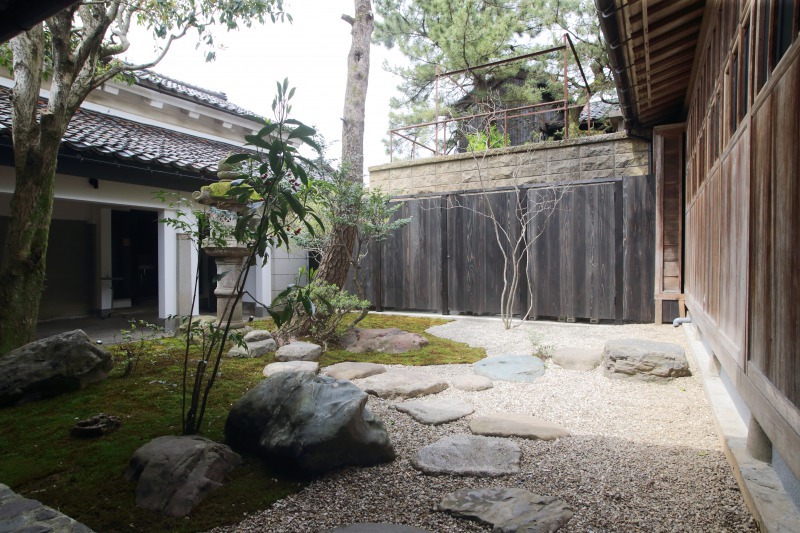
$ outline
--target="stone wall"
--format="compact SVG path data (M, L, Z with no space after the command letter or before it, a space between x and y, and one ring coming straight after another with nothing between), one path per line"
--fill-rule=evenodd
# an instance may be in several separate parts
M511 147L480 152L396 162L369 168L370 186L394 195L431 193L511 186L529 183L552 183L613 177L650 175L650 143L646 140L630 137L623 132L605 135Z

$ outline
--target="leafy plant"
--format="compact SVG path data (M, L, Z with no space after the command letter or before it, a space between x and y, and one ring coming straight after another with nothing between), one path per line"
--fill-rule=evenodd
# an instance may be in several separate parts
M271 246L289 245L289 234L293 224L303 224L311 234L315 231L309 220L320 222L307 205L308 183L308 169L315 165L300 154L299 149L304 145L318 151L319 147L313 138L316 130L289 117L294 90L285 80L277 85L277 94L272 103L274 120L266 123L257 134L244 136L248 144L255 147L255 151L231 155L221 166L234 169L235 178L228 187L215 189L215 201L227 210L225 215L235 221L231 229L224 224L214 224L208 209L195 205L175 217L162 221L187 233L198 249L209 244L224 245L232 239L248 248L250 253L243 261L243 265L253 265L257 256L266 263ZM186 318L187 329L182 378L182 430L185 435L200 433L210 392L217 378L226 343L230 340L233 313L243 294L249 268L244 267L233 283L233 298L223 322L204 329L202 357L196 361L190 361L190 350L194 336L198 331L191 316ZM278 325L290 318L296 309L291 306L285 313L272 315ZM298 296L301 308L314 312L307 294L301 292ZM199 267L195 274L195 289L191 309L196 303ZM217 280L228 273L219 274Z
M129 319L130 329L120 329L121 341L117 345L117 349L121 351L126 357L125 366L121 377L127 377L135 372L142 355L146 353L148 349L149 342L158 338L165 334L165 329L159 326L140 319Z
M510 145L510 137L499 130L496 124L491 124L488 132L480 131L466 134L468 152L477 152L489 149L506 147Z

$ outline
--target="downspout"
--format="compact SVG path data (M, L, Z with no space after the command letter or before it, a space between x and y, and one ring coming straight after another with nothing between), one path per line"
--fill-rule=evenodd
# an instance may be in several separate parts
M674 319L672 324L674 327L678 327L682 324L687 323L691 323L692 321L691 317L679 317Z
M629 131L633 129L636 122L633 106L629 97L630 85L623 55L616 14L617 10L614 0L595 0L601 30L606 40L606 47L612 74L619 98L619 103L624 122L625 129Z

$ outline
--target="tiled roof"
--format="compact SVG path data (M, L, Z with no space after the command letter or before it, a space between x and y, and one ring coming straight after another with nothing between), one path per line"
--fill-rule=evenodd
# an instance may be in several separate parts
M92 152L117 159L157 165L207 175L215 174L218 161L230 153L241 151L241 147L195 136L82 109L80 109L72 119L62 141L63 145L78 151ZM11 134L11 90L0 86L0 136Z
M193 85L147 70L133 72L138 85L181 98L217 108L230 113L247 118L261 119L260 115L229 102L225 93L212 91Z
M618 104L613 104L600 101L591 101L591 112L592 120L601 120L608 117L612 112L616 111L618 112L620 108ZM579 117L580 122L586 122L588 114L586 106L584 106Z

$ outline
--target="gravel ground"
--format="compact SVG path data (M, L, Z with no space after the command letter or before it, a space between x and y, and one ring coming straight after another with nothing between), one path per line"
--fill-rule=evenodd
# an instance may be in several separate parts
M369 468L347 468L322 477L300 492L234 526L216 531L317 532L352 522L393 522L419 527L432 531L491 531L486 526L432 510L445 494L466 487L520 487L542 495L552 495L567 501L576 514L562 531L755 531L755 523L747 510L720 445L699 377L683 378L665 385L608 380L599 368L591 372L568 371L549 363L545 375L534 383L495 382L494 389L468 393L451 388L426 399L457 398L473 402L477 415L498 411L521 413L540 417L569 428L573 436L549 442L514 439L522 448L521 474L493 479L423 475L410 466L410 457L422 447L450 434L469 433L468 418L440 426L425 426L390 408L392 402L370 397L368 407L384 422L399 457L392 463ZM429 329L429 333L486 348L489 355L532 353L535 347L601 347L606 340L614 338L646 338L686 345L682 332L670 326L640 325L526 324L508 333L498 321L467 318ZM470 364L423 367L423 371L446 378L472 372ZM691 360L694 375L699 373Z

